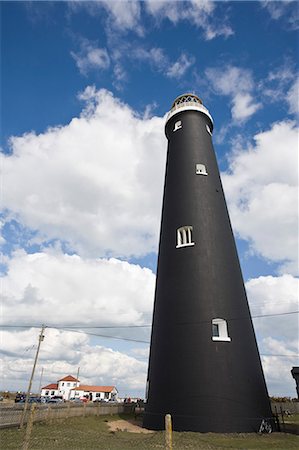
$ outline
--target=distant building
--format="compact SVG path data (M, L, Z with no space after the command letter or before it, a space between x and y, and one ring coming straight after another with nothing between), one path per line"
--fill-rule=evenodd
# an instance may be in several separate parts
M43 387L41 390L41 397L45 397L62 396L64 400L68 400L70 397L70 391L74 388L78 386L79 386L79 380L70 375L67 376L57 381L57 383L53 383Z
M102 399L107 401L112 400L117 400L118 392L115 386L98 386L80 385L80 380L70 375L69 375L55 382L41 388L41 397L50 398L56 396L61 396L64 400L68 400L73 397L74 398L89 398L89 400Z
M71 390L71 394L70 398L81 398L85 397L92 401L97 400L112 401L116 401L118 396L118 392L115 386L97 386L81 385Z

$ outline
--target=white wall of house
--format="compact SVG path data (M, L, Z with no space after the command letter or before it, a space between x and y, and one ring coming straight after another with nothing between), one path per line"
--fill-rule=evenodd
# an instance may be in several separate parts
M72 389L73 389L79 385L79 382L68 381L64 381L62 380L58 382L58 388L59 394L57 395L62 395L64 399L65 400L69 400L71 397L71 393Z
M52 397L58 395L62 395L60 394L58 389L42 389L41 392L41 397Z
M88 396L88 398L92 401L97 400L95 399L100 399L108 401L112 399L117 399L117 391L114 387L111 392L97 392L85 390L82 390L79 388L75 389L72 389L70 394L70 398L82 398L86 396ZM92 394L92 398L90 399L90 394Z

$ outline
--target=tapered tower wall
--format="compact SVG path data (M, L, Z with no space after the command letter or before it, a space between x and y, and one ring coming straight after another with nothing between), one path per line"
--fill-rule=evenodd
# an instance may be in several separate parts
M271 420L271 410L252 323L238 257L210 133L214 129L211 117L205 107L183 108L173 111L167 121L165 130L168 141L168 146L157 275L148 377L147 405L144 420L144 427L154 429L164 429L164 415L170 413L173 418L173 428L178 431L225 432L243 432L258 431L263 419ZM182 236L178 230L182 227L192 227L186 243L182 246ZM215 318L218 328L214 337L212 322ZM205 173L197 174L199 163Z

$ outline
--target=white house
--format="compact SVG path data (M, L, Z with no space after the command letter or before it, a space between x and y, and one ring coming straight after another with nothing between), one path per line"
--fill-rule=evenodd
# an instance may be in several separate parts
M46 386L42 387L41 392L41 397L50 398L56 396L62 396L64 400L68 400L71 398L88 398L89 400L102 399L107 401L112 400L117 400L118 392L115 386L100 386L80 385L80 381L72 376L69 375L57 381L57 383L53 383Z
M115 386L97 386L83 385L79 385L79 386L71 390L71 397L76 398L83 398L83 397L87 398L91 401L98 400L105 400L103 401L115 400L116 402L118 396L118 392Z
M41 397L45 397L62 396L64 400L69 400L70 396L70 391L74 388L78 386L79 386L79 380L70 375L67 376L57 381L57 383L53 383L46 386L41 389Z

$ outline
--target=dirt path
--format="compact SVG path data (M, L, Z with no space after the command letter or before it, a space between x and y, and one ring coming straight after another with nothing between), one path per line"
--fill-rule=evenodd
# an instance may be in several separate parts
M108 424L110 431L125 431L135 433L153 433L153 431L152 430L148 430L140 426L140 422L132 420L128 421L124 420L116 420L118 421L114 421L108 422Z

